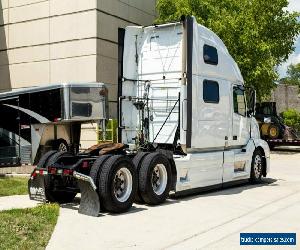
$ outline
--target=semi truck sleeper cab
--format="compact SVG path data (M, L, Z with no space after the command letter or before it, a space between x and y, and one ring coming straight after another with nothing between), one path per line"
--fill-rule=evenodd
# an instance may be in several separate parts
M128 210L134 201L155 205L164 202L171 191L178 195L218 186L223 186L244 181L258 182L268 173L270 156L268 144L260 138L259 128L254 117L255 103L255 92L245 88L243 78L238 67L220 38L210 30L197 23L194 17L187 17L180 22L146 27L132 26L119 30L119 63L118 104L119 142L114 144L108 143L96 146L86 152L74 156L66 153L49 152L40 163L32 175L29 185L32 199L71 201L77 192L81 192L80 213L97 216L101 208L111 212L123 212Z

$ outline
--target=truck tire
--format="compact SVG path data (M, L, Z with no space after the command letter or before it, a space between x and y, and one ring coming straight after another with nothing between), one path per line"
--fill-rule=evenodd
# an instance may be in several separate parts
M53 150L49 150L51 151L46 152L40 159L37 165L37 168L45 168L47 164L47 162L51 156L58 152L59 151Z
M98 196L99 194L99 177L101 169L104 163L105 162L112 156L110 155L102 155L96 160L92 166L91 170L89 175L92 179L97 188ZM100 209L101 211L105 211L105 209L102 203L100 203Z
M138 152L136 156L133 159L133 163L136 169L137 175L139 175L140 168L143 160L149 153L150 152ZM140 203L144 203L144 201L139 191L139 187L138 186L138 190L135 197L135 202Z
M53 191L52 189L52 185L51 180L49 175L45 177L45 191L46 199L50 202L67 203L72 202L75 197L77 193L76 192L58 191ZM48 167L58 162L60 158L68 156L74 156L69 152L60 152L56 151L56 153L52 154L48 159L44 167Z
M91 168L89 176L91 177L94 182L94 183L98 189L99 183L99 176L101 168L106 160L110 157L112 156L110 155L102 155L94 162Z
M169 161L164 155L157 153L149 153L144 159L141 166L139 174L139 190L142 197L145 202L151 205L155 205L163 203L167 198L169 194L171 187L172 179L171 166Z
M128 157L120 155L114 155L109 158L104 164L101 169L99 177L99 192L100 204L102 203L104 209L109 212L116 213L121 213L126 211L130 209L133 203L134 199L137 189L137 174L134 166L132 162Z
M250 182L253 183L260 183L261 181L262 176L263 172L263 158L262 153L258 150L256 149L253 154L252 158L251 167Z
M49 157L49 158L46 165L44 166L47 167L48 167L58 162L60 158L65 157L69 157L73 156L73 154L69 152L59 151L55 151L57 152Z

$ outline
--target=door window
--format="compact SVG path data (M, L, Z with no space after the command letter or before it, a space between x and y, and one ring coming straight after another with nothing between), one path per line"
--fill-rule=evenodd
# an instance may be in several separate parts
M246 105L245 101L244 90L238 87L234 87L233 90L233 99L234 109L234 113L244 116L246 116Z

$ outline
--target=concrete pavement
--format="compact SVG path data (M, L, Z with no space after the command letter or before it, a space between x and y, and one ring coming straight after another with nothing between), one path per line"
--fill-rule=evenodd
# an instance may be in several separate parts
M239 232L297 232L298 249L300 242L300 153L297 154L281 151L271 155L271 172L263 184L255 185L245 185L214 192L210 192L173 200L168 200L165 204L154 207L142 205L136 205L126 214L116 215L104 214L97 218L81 215L77 212L78 204L70 205L64 205L61 209L59 219L47 249L127 249L131 248L140 249L251 249L255 247L239 247ZM275 248L279 250L288 248Z
M28 195L15 195L13 196L8 196L0 197L0 211L3 210L7 210L17 208L29 208L34 207L39 204L38 203L38 202L30 200L29 199Z

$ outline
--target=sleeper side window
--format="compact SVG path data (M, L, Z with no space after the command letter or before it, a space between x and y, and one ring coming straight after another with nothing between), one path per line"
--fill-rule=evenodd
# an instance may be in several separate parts
M236 113L243 116L246 116L246 106L244 94L244 90L243 90L238 87L234 87L233 90L233 99L234 109L234 113Z
M209 103L219 103L219 86L218 82L209 80L204 80L203 83L203 98L204 102Z
M216 48L212 46L205 44L203 48L203 58L205 63L208 64L214 65L218 65L218 52Z

